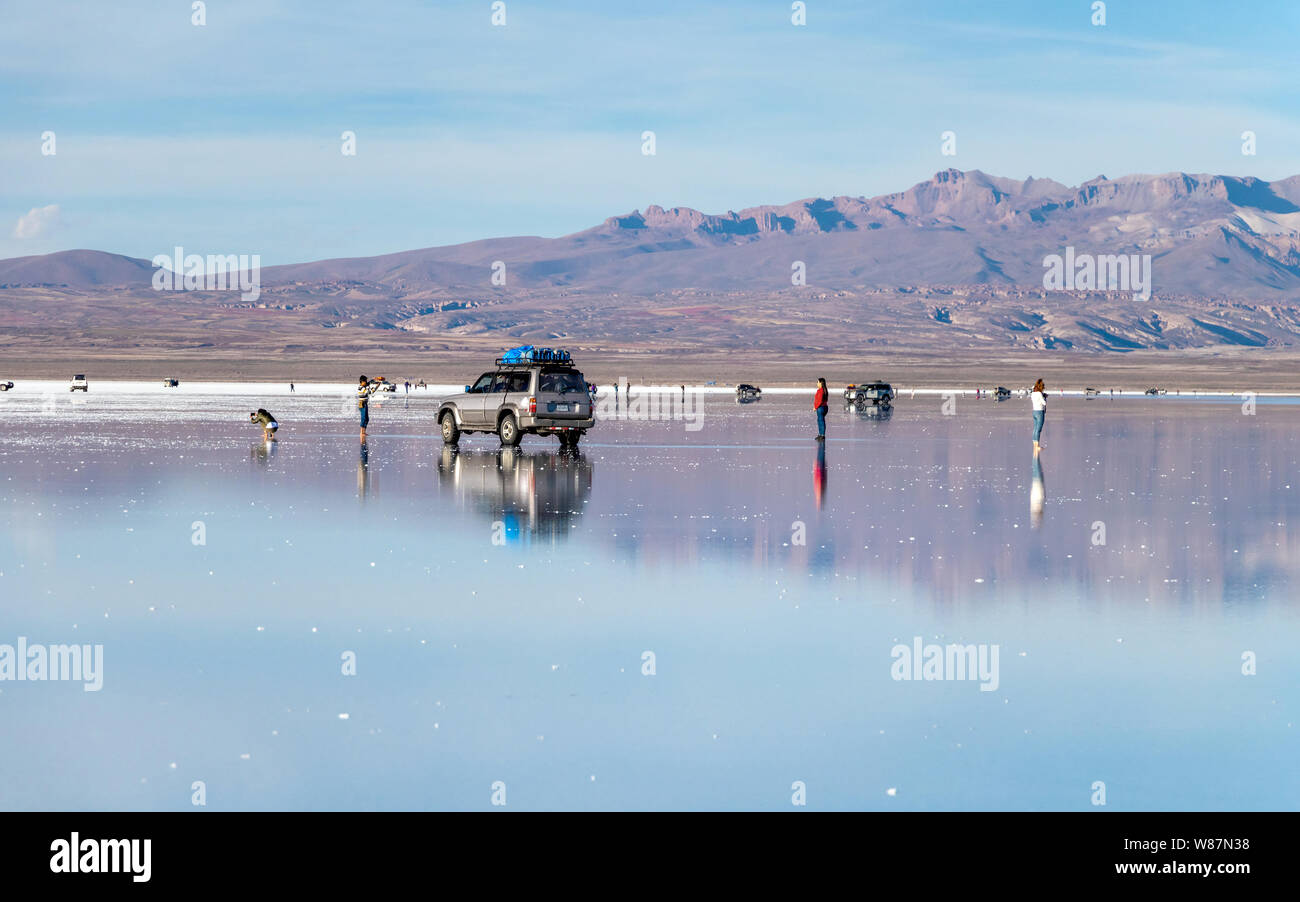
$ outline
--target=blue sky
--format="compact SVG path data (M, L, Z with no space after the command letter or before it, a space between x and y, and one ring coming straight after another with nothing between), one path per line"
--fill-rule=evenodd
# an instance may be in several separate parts
M381 253L507 235L563 235L648 204L692 206L711 213L820 195L873 195L905 188L948 166L1019 178L1031 175L1076 184L1093 176L1180 170L1279 178L1300 173L1300 89L1294 66L1300 5L1109 1L1104 28L1090 25L1091 1L962 3L807 1L807 26L793 26L789 0L730 2L575 2L506 0L506 27L491 26L491 0L359 4L286 0L208 0L206 27L192 26L190 0L114 1L5 0L0 44L0 258L85 247L149 258L182 244L189 253L259 253L264 264ZM942 156L940 134L957 132L957 156ZM1258 155L1242 156L1240 134L1257 133ZM357 133L356 157L339 152L345 129ZM641 132L656 132L657 154L641 155ZM55 131L57 155L41 155L41 134Z

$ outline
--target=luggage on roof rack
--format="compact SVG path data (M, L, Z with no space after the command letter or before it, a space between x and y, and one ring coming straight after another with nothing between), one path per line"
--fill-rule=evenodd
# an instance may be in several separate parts
M569 364L573 361L570 354L567 350L525 345L507 350L497 361L497 365L523 365L539 363L548 363Z

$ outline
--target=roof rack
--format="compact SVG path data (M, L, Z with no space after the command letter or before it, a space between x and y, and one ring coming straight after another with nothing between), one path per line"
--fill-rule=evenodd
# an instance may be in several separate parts
M529 346L522 346L508 350L505 355L496 359L495 364L499 367L505 367L518 366L523 367L544 364L573 365L573 360L568 350Z

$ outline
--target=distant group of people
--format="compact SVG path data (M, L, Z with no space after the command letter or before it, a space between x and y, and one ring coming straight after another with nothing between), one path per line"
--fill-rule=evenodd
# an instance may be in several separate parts
M358 382L356 400L360 423L360 442L366 443L369 421L369 402L372 395L388 383L385 377L370 378L361 374ZM1047 397L1044 380L1040 378L1035 382L1030 395L1033 426L1032 436L1034 455L1041 451L1041 434L1044 427L1047 407ZM826 380L819 377L813 400L818 430L814 440L823 443L826 439L826 417L829 410L829 394ZM266 409L261 408L249 414L250 422L262 426L265 441L274 441L279 425L275 417ZM407 380L405 384L408 394L412 383ZM289 390L294 391L292 382ZM684 394L685 386L681 386Z
M1037 455L1041 450L1041 434L1044 426L1047 406L1047 397L1044 380L1040 378L1035 382L1030 394L1033 425L1032 437L1034 454ZM819 377L813 400L813 406L817 419L818 430L815 440L819 442L825 442L826 432L826 418L829 408L829 396L826 380Z

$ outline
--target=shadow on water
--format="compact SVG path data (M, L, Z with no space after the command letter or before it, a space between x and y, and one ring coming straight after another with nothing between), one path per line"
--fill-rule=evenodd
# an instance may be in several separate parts
M533 452L504 447L493 451L460 451L456 446L443 446L437 464L438 484L443 503L451 503L477 514L491 523L493 543L503 545L528 543L536 538L565 539L575 527L592 490L592 464L578 451Z

